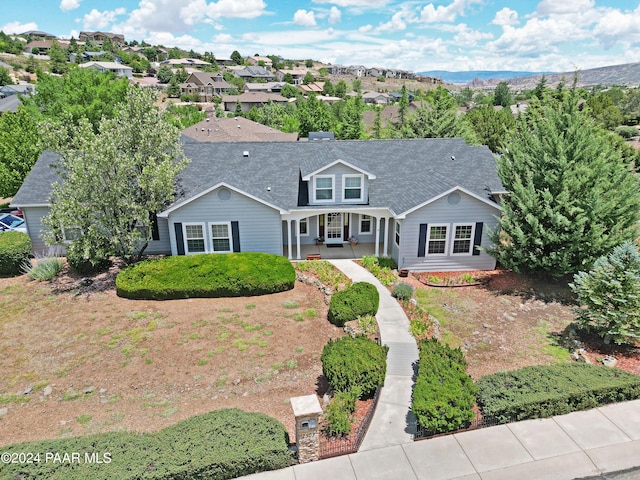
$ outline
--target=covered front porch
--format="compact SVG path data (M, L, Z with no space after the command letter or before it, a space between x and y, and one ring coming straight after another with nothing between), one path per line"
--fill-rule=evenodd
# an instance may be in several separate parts
M347 259L360 258L364 255L385 256L390 255L390 225L393 220L391 213L386 209L377 209L359 206L319 207L290 212L282 216L283 224L283 254L292 260L304 260L311 255L325 259Z
M298 259L305 260L313 258L326 259L359 259L365 256L375 255L375 243L359 243L355 245L348 243L339 244L340 246L325 244L318 245L304 244L300 244L300 256L298 253L296 245L293 246L292 253L292 259ZM283 246L285 253L287 250L287 245Z

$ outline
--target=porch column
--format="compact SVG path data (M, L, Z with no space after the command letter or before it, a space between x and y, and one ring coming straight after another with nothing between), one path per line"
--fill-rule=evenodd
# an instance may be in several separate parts
M301 258L301 253L300 232L300 219L296 219L296 231L297 251L297 259L300 260Z
M376 224L375 243L374 252L374 256L379 256L379 243L380 229L380 225L381 217L372 217L375 218Z
M385 217L384 235L383 240L383 256L386 257L388 256L388 248L389 226L389 217Z
M292 258L292 246L291 225L291 221L292 220L288 219L286 220L287 224L287 237L288 241L287 245L288 249L288 259L291 260Z

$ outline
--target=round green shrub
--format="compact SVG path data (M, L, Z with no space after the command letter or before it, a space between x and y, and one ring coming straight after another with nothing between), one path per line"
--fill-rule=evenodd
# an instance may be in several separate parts
M404 301L410 300L412 296L413 292L413 288L409 285L404 283L399 283L394 286L392 290L392 296L399 300Z
M362 397L369 397L373 395L378 386L383 385L386 372L386 359L388 347L380 345L366 337L362 336L352 337L348 336L335 340L330 340L323 349L321 358L323 373L331 387L338 392L346 392L356 388L361 392Z
M0 275L19 275L23 273L22 268L24 264L29 262L29 256L31 252L31 241L28 234L22 232L9 231L0 234Z
M335 325L343 327L346 322L354 320L361 316L372 315L376 315L379 304L379 294L375 286L366 282L358 282L334 294L331 298L328 315L329 321Z

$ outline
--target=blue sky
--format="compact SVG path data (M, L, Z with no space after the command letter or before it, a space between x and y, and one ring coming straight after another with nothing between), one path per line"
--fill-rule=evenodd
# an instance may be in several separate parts
M127 40L144 40L169 47L176 46L201 52L209 51L220 57L228 57L234 49L246 56L277 54L286 58L303 59L310 58L336 64L362 64L369 67L380 66L418 71L441 69L454 71L487 70L569 71L640 61L640 0L406 0L312 0L290 1L263 0L68 0L4 0L0 29L6 33L41 30L66 38L77 35L81 30L98 30L124 34Z

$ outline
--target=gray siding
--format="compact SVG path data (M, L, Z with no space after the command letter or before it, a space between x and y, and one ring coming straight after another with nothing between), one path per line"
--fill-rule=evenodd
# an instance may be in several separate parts
M163 218L158 218L158 227L159 235L160 239L156 241L151 240L144 253L147 254L171 254L171 246L169 232L169 228L167 219Z
M311 177L308 184L309 198L309 205L325 205L333 203L336 204L368 204L368 180L365 174L362 181L363 189L363 200L343 200L343 175L358 175L362 172L360 172L340 163L337 164L318 173L318 176L329 175L335 175L334 186L334 198L333 202L321 202L319 203L314 201L314 177Z
M221 187L172 212L169 217L169 233L171 237L172 244L175 245L175 223L206 222L227 222L238 221L241 251L246 252L253 251L283 255L283 244L280 214L277 210L232 190ZM225 200L223 195L218 196L221 190L225 190L230 193L230 197ZM176 254L177 252L174 248L171 253Z
M44 229L45 228L41 220L49 214L49 207L24 207L22 210L25 221L27 225L28 233L31 239L32 245L32 252L35 254L41 254L46 253L47 247L41 236Z
M446 196L409 214L401 223L401 242L398 254L398 262L400 267L408 268L414 271L449 271L472 270L491 270L495 268L495 258L482 251L477 255L460 255L432 256L418 257L419 237L420 224L437 224L472 223L483 222L481 246L485 248L490 245L487 231L497 228L497 220L498 210L460 191L461 199L457 205L449 205ZM452 230L449 226L448 244L451 245Z

